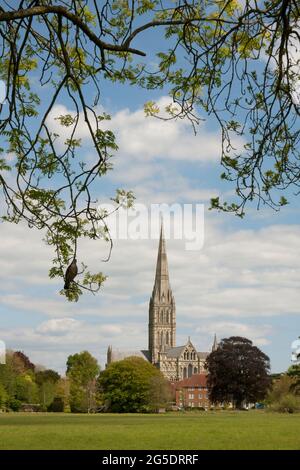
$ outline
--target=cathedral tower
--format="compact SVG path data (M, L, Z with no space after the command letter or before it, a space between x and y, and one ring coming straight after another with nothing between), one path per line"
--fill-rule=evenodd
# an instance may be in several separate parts
M153 364L157 363L159 359L159 353L164 351L168 348L175 347L176 339L176 319L175 302L169 282L169 278L166 247L163 230L163 224L161 224L161 229L158 253L154 286L149 305L149 323L148 327L149 337L149 345L150 359Z

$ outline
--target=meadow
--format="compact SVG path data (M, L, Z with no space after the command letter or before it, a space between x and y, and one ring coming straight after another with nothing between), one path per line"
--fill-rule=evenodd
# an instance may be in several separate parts
M56 449L71 450L99 449L104 450L112 449L171 450L196 449L300 449L300 414L277 414L256 410L247 412L235 411L169 413L160 415L121 414L101 414L91 415L44 413L16 413L0 414L0 449L39 449L52 450Z

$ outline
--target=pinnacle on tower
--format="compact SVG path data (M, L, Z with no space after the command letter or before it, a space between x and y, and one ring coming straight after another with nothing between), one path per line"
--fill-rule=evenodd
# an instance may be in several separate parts
M214 336L214 341L212 347L212 352L216 351L218 347L218 344L216 334Z

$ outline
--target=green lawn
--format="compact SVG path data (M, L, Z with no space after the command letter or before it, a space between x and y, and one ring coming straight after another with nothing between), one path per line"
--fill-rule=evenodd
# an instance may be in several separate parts
M87 415L55 414L28 414L22 413L0 414L0 449L143 449L255 449L300 449L300 414L273 414L260 411L248 412L198 412L181 414L149 415L123 415L109 414Z

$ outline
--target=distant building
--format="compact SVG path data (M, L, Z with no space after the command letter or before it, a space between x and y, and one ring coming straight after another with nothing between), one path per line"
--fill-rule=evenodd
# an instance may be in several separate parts
M207 388L207 378L206 374L195 374L190 377L174 383L176 405L180 408L201 408L208 409L210 405Z
M169 281L168 264L167 260L166 247L162 224L161 229L154 285L149 305L148 344L148 350L144 350L140 352L124 355L123 353L123 358L130 355L136 355L140 356L141 352L147 360L159 368L168 380L175 382L192 376L195 374L204 374L205 370L204 366L207 357L210 352L198 352L189 338L185 344L180 346L176 346L176 312L175 301ZM107 353L107 365L116 360L118 354L114 354L113 346L109 346ZM217 341L215 336L212 348L213 352L217 347Z

